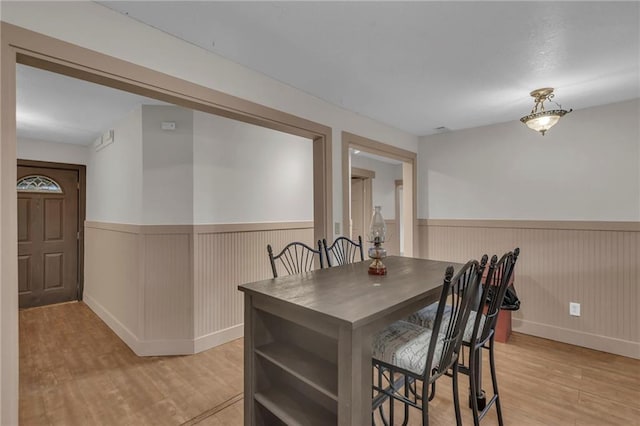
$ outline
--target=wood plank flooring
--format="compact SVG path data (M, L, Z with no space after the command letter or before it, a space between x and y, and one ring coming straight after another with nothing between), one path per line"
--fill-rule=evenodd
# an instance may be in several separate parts
M20 425L242 425L242 338L196 355L167 357L137 357L84 303L70 303L20 311ZM515 333L508 344L498 344L496 354L505 423L509 425L640 425L640 361ZM439 379L437 395L430 405L431 425L454 425L450 378ZM465 376L461 376L460 382L464 424L472 424L470 412L466 407L468 382ZM494 409L481 424L497 425ZM490 385L487 366L484 370L484 388ZM419 424L419 413L413 411L411 424Z

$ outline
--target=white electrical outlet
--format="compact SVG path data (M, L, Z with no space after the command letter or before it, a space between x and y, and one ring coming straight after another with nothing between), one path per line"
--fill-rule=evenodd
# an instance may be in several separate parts
M339 222L335 222L334 227L334 233L337 235L341 234L340 233L340 224Z
M570 302L569 307L569 313L571 316L575 316L579 317L581 314L581 309L580 303Z

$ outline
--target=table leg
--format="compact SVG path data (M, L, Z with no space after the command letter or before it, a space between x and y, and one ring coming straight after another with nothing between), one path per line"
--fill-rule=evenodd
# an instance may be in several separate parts
M361 425L370 424L372 408L372 386L371 333L361 329L352 330L349 326L341 326L339 330L338 345L338 425Z
M254 329L253 324L253 313L252 299L250 295L245 295L244 316L244 426L252 426L256 424L255 414L254 393L255 380L254 376L255 372L254 365L254 338L253 333Z

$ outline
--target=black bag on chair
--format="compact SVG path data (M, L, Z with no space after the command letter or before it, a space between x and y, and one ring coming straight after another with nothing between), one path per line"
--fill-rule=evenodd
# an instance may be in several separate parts
M519 310L520 305L520 301L518 297L514 286L511 283L507 288L505 294L501 307L502 310L507 310L514 311Z
M519 310L520 306L520 301L518 297L517 293L513 284L513 276L511 276L511 281L505 291L505 292L500 309L504 310L515 311ZM495 289L493 286L489 289L489 293L487 297L487 304L490 304L495 296ZM520 253L520 249L516 248L513 253L514 255L513 262L513 266L515 269L515 263Z
M519 298L512 282L507 288L504 297L503 301L501 305L501 309L504 310L514 311L519 310L520 304ZM489 294L487 300L489 304L494 296L494 289L492 286L489 290Z

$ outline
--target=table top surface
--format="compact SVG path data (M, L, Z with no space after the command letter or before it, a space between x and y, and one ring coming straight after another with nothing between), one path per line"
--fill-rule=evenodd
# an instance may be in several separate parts
M437 300L440 294L446 269L450 264L457 270L464 265L456 263L404 257L390 256L383 260L388 270L387 275L383 276L368 275L368 268L371 262L367 260L351 264L316 270L311 272L265 280L238 286L239 290L249 294L266 297L307 309L349 324L355 328L373 321L404 306L423 300Z

